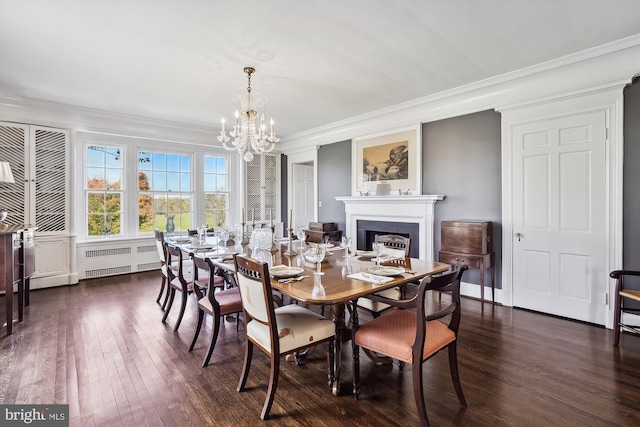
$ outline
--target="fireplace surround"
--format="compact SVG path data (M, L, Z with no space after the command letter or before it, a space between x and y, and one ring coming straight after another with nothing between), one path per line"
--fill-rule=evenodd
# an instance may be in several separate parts
M353 246L359 249L365 243L360 240L365 238L364 234L358 232L358 221L366 221L413 224L417 224L419 237L417 244L412 243L412 247L417 247L418 258L434 261L434 220L435 204L444 199L445 195L408 195L406 196L346 196L336 197L336 200L341 201L345 204L346 220L345 235L351 237Z

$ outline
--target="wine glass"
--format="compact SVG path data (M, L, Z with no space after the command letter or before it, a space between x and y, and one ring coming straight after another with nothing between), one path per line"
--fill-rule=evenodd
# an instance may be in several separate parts
M311 246L305 253L305 256L308 261L313 263L317 263L317 270L314 274L318 283L321 284L320 276L324 273L321 272L321 264L324 259L325 255L325 246L316 244Z
M300 243L300 250L303 251L304 251L305 247L306 235L305 231L302 229L300 229L297 233L297 237Z
M344 257L349 257L349 254L351 242L351 238L346 236L343 236L342 239L342 246L344 249Z
M380 256L383 254L385 247L384 243L380 243L374 242L372 245L373 251L376 253L377 257L377 265L380 266Z
M230 237L229 231L227 229L223 229L223 230L220 234L220 239L222 240L224 248L225 247L227 246L227 243Z
M203 224L199 226L198 225L197 230L199 243L205 243L205 234L207 230L207 225L205 224Z

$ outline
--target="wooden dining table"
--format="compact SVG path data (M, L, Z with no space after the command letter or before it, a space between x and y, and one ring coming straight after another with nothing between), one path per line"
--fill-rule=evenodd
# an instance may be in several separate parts
M397 286L417 281L426 276L446 271L451 267L447 264L411 258L397 259L383 263L382 265L403 266L406 272L400 275L393 276L391 281L377 284L348 277L349 275L360 272L368 272L369 268L376 264L376 258L364 258L351 253L346 258L344 249L337 247L328 248L329 254L321 264L321 282L324 293L314 292L314 274L318 266L306 260L298 243L292 246L297 255L283 255L288 250L286 245L275 245L270 252L270 267L282 265L302 268L304 279L283 283L276 278L271 279L272 288L285 296L302 303L309 304L330 306L336 332L334 377L332 383L332 392L335 396L340 394L342 343L347 340L345 322L345 309L348 302ZM216 267L230 271L234 270L233 260L229 256L233 248L216 246L213 251L203 250L194 252L196 256L205 256L210 258ZM251 252L246 246L243 250L243 255L251 256ZM227 255L221 258L221 254Z

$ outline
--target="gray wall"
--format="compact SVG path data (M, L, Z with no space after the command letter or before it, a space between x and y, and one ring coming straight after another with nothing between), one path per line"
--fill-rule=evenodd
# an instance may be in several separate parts
M496 275L497 287L501 289L501 260L502 256L501 219L501 185L500 114L493 111L485 111L464 116L423 124L423 194L445 194L447 199L436 204L436 254L440 247L440 221L455 219L481 219L494 221L493 237L496 256ZM625 269L640 269L640 77L624 90L624 202L623 264ZM324 205L319 210L319 220L324 221L337 221L344 231L345 216L343 203L335 203L334 196L350 195L351 170L351 140L321 146L318 155L318 173L322 183L319 187L319 196ZM470 270L464 280L471 283L479 283L478 270ZM640 283L633 286L640 288Z
M640 133L640 77L635 79L632 85L626 87L624 91L624 153L623 186L623 268L630 270L640 270ZM625 280L625 286L629 288L640 289L640 280L636 278L628 278L631 280ZM640 308L640 304L636 303L632 304L625 302L626 305Z
M436 254L440 247L440 224L441 220L470 219L493 221L493 242L496 255L496 287L501 288L501 263L502 249L501 226L501 204L500 115L492 110L463 116L424 124L422 129L423 149L423 194L444 194L446 199L436 204L436 225L435 246ZM319 201L323 201L319 213L319 221L338 222L340 229L344 230L346 221L343 203L335 201L334 196L351 195L351 140L332 144L320 146L318 155ZM465 282L480 284L479 270L469 270L465 275ZM488 271L485 280L486 287L491 283Z
M623 217L623 265L625 269L640 270L640 138L640 78L636 78L633 84L625 88L624 93L624 158L623 181Z
M491 110L462 116L428 123L422 125L423 155L422 163L423 167L422 194L444 194L446 199L436 204L435 215L435 254L440 250L440 223L444 220L480 220L493 222L493 245L496 261L496 288L501 288L501 265L502 249L501 226L502 222L501 211L501 115ZM465 273L464 282L480 284L480 275L478 269L471 269ZM490 276L487 271L485 279L485 286L490 286Z
M318 183L318 201L322 203L322 206L318 208L318 222L337 222L340 230L345 231L346 223L345 204L340 201L336 201L334 197L339 196L347 196L351 194L351 140L321 146L318 150Z
M289 219L288 211L288 200L287 196L288 192L288 157L282 153L280 161L281 183L281 200L280 207L281 217L284 224L283 235L288 237L288 217Z

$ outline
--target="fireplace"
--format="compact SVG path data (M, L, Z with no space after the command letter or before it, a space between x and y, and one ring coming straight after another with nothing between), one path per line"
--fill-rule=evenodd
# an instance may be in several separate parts
M434 214L436 202L444 199L444 195L418 195L416 196L370 196L336 197L338 201L345 203L346 220L345 235L351 237L354 245L358 249L366 247L366 233L359 230L381 231L387 234L408 234L412 239L411 257L434 261ZM385 228L381 229L370 227L367 222L382 223ZM409 226L410 230L402 228Z
M419 223L411 223L382 221L357 220L357 250L372 250L372 244L375 240L375 236L381 234L393 234L411 238L410 257L415 258L419 258L419 242L420 238L419 231Z

